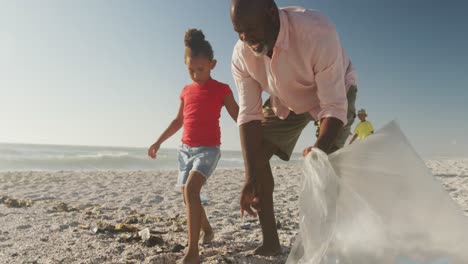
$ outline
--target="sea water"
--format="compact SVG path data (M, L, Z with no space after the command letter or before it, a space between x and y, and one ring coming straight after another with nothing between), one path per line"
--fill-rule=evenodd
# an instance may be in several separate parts
M32 170L47 171L57 171L66 170L70 171L81 170L177 170L177 149L161 149L158 153L157 159L153 160L147 156L147 148L117 147L87 146L49 145L25 144L12 144L0 143L0 171L28 171ZM243 168L244 164L241 152L225 150L222 149L222 156L218 164L218 168ZM299 154L295 154L290 163L288 164L299 163L301 158ZM274 157L271 162L273 166L287 163L285 163Z

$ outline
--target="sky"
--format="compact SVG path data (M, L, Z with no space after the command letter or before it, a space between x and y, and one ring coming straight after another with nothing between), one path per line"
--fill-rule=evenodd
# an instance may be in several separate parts
M229 0L190 1L186 0L106 0L68 0L14 1L0 0L0 142L51 144L146 147L152 144L176 115L180 91L190 81L183 59L184 50L183 37L187 28L201 28L212 45L218 62L212 77L231 86L237 100L237 95L230 71L230 59L237 36L232 29L229 14ZM366 109L376 129L396 119L418 153L424 156L455 156L468 157L468 48L467 17L468 1L392 0L324 0L292 1L276 1L279 6L301 6L322 11L336 25L343 45L354 64L359 77L357 107ZM240 150L238 128L224 109L221 120L223 149ZM315 142L315 129L310 125L304 131L295 150L299 151ZM167 148L175 148L180 142L180 132L162 145Z

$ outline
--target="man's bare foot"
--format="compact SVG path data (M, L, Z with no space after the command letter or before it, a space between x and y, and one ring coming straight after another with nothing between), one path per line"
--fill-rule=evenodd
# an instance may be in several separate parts
M176 264L200 264L201 262L201 258L198 256L194 257L190 257L186 255L183 258L176 262Z
M280 254L282 251L281 246L266 246L262 245L258 247L253 251L254 256L255 255L268 256L274 256Z
M211 242L214 238L214 233L212 229L210 227L210 230L206 231L202 231L200 235L200 238L202 242L202 244L207 244Z

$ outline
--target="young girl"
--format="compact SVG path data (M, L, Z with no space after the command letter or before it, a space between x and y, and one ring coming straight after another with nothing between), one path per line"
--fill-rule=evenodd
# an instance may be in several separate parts
M206 39L201 30L191 29L185 33L185 63L193 83L185 86L180 95L180 106L177 116L154 144L148 149L148 155L154 159L162 143L174 134L183 126L182 144L179 148L178 154L179 172L177 185L182 187L188 223L188 248L183 259L177 263L200 263L198 244L201 230L204 244L213 240L214 235L200 200L200 189L214 171L220 156L220 132L219 121L221 109L224 105L231 117L236 121L238 113L238 106L228 85L219 82L211 78L211 71L216 65L211 45Z

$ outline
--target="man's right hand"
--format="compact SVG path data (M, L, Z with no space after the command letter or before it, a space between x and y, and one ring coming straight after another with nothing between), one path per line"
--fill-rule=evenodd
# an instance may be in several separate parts
M260 208L260 202L262 184L258 181L262 178L254 178L255 174L258 177L263 177L262 172L258 170L260 160L259 157L263 155L264 150L262 145L263 139L263 132L260 120L255 120L242 124L239 128L241 143L245 164L246 181L242 190L240 202L242 216L246 212L253 217L257 217L257 212Z
M257 213L254 211L259 211L259 199L258 195L259 191L258 189L253 182L248 181L244 185L243 189L241 193L240 205L241 209L241 216L244 216L245 211L246 212L250 215L255 218L257 217Z
M155 159L157 157L157 153L160 147L160 145L156 143L154 143L148 150L148 156L152 158L153 159Z

